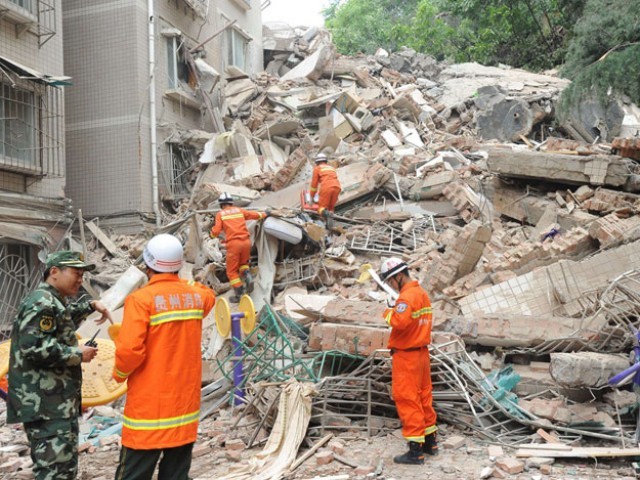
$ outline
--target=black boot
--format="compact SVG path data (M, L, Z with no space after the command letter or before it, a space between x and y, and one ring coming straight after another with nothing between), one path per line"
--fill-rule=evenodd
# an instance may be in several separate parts
M433 456L438 455L438 447L436 435L436 432L434 432L425 436L425 441L423 445L423 452Z
M246 269L243 273L243 277L246 287L246 292L250 294L251 293L252 293L254 288L253 277L249 269Z
M241 287L234 287L234 295L232 295L229 299L231 303L239 303L242 296L245 292L244 291L244 286L239 286Z
M414 442L408 442L409 450L405 453L401 455L394 457L394 462L400 464L412 464L419 465L424 464L424 456L422 443Z

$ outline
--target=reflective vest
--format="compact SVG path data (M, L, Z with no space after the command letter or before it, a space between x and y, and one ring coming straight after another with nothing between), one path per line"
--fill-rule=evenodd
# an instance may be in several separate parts
M175 274L163 273L154 275L146 286L129 295L125 301L122 327L116 341L116 357L113 378L120 382L127 380L128 389L123 418L122 445L134 449L155 449L176 447L196 441L199 415L202 366L201 355L202 320L214 306L216 296L212 290L199 283L182 280Z
M216 214L215 223L211 231L211 237L216 238L224 230L227 243L236 240L245 240L250 238L248 230L246 226L246 220L258 220L266 217L266 213L245 210L234 206L229 207L225 207Z
M431 343L432 316L432 307L427 293L417 281L413 280L403 286L394 307L386 310L384 315L387 322L392 328L388 343L388 348L393 349L403 350L426 346Z
M313 195L317 190L320 184L320 188L329 189L334 187L341 188L334 166L324 163L314 166L310 191Z

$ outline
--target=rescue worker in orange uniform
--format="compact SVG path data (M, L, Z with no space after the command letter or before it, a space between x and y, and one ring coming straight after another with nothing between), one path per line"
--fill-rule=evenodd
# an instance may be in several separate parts
M200 408L202 367L201 354L202 320L215 305L215 293L203 284L181 280L177 273L183 264L183 249L180 241L172 235L161 234L152 238L145 247L143 254L149 281L147 285L132 293L125 299L123 323L115 342L116 348L113 378L118 382L128 381L128 390L124 409L120 459L116 474L116 480L151 480L159 459L158 480L188 480L193 445L196 440Z
M385 320L392 329L388 343L392 358L392 393L402 425L402 435L409 443L409 450L402 455L394 457L394 462L402 464L424 464L424 454L436 455L438 450L436 438L436 415L433 405L430 360L428 347L431 341L432 317L432 309L428 294L419 284L409 276L407 264L398 258L392 257L382 261L380 278L399 294L394 306L385 311Z
M323 153L319 153L316 157L315 161L316 165L313 170L310 192L311 196L315 198L317 193L318 213L326 217L329 213L333 213L341 190L341 186L337 176L335 168L327 163L327 156Z
M226 271L230 284L234 289L235 295L230 298L231 301L237 303L245 292L245 283L247 294L253 290L253 279L250 272L249 264L251 245L250 236L246 224L246 220L260 220L266 218L267 214L263 212L248 211L233 205L233 198L228 193L223 193L218 200L221 210L216 214L215 223L210 232L211 237L215 239L224 231L226 239Z

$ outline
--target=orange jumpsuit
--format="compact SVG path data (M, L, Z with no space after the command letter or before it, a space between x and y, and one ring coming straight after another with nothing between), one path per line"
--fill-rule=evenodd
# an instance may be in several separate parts
M115 343L116 349L113 377L118 382L128 381L128 389L123 418L122 445L131 449L144 450L172 448L195 442L200 409L202 364L201 357L201 342L202 320L215 305L215 293L200 283L183 281L174 273L154 274L146 286L130 294L125 300L123 324Z
M239 275L249 268L249 263L251 246L250 237L246 224L246 220L258 220L266 217L266 213L249 211L233 206L225 206L222 210L217 213L215 219L215 223L211 230L211 237L217 238L222 230L225 233L227 254L226 259L226 268L227 276L233 289L244 285Z
M313 198L319 186L320 190L319 193L318 212L321 214L325 209L330 212L334 212L338 197L341 191L341 186L334 167L326 163L322 162L314 167L313 172L310 193Z
M416 280L407 283L402 287L394 308L385 310L385 319L392 329L387 347L392 350L392 392L398 413L402 423L402 434L406 440L420 443L424 442L424 437L436 431L436 414L432 404L432 387L428 346L431 342L432 312L429 296Z

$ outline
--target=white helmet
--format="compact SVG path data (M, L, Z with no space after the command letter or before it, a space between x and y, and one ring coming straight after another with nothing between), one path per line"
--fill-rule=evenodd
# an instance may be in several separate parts
M315 159L316 164L317 163L322 162L327 162L328 158L326 154L322 153L318 153Z
M181 268L183 264L183 248L181 242L175 236L168 234L160 234L153 237L147 244L143 252L143 257L146 265L151 269L157 272L168 273L178 272Z
M396 257L391 257L386 259L381 263L380 276L381 280L385 281L399 273L405 270L408 270L408 266L407 263Z
M229 194L225 192L220 195L218 199L218 203L221 205L226 204L233 204L234 202L233 197Z

